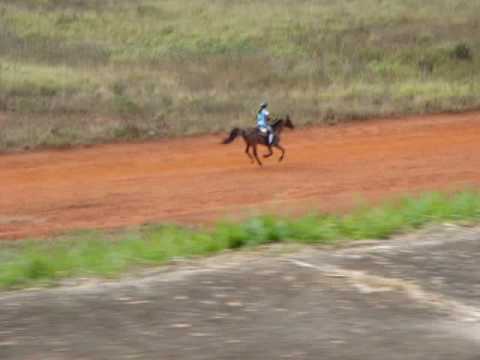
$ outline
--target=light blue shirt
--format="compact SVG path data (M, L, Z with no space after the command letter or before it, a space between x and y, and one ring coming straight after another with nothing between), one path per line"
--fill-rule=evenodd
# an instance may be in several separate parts
M264 109L258 113L257 116L257 126L260 128L267 128L268 126L267 119L269 115L269 113L267 109Z

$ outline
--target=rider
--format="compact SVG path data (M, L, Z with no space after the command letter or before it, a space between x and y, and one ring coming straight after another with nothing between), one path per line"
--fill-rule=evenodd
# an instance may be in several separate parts
M269 124L269 115L270 115L267 109L268 105L268 103L267 102L263 102L260 106L260 108L257 113L257 127L260 131L262 133L268 135L268 144L270 145L272 144L274 135L272 127Z

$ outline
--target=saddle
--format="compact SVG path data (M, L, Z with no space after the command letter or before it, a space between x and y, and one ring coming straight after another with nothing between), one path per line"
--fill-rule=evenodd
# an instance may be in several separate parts
M272 143L275 136L276 135L272 132L269 132L267 128L261 128L257 127L257 133L262 136L266 138L267 143L270 144ZM270 134L270 139L269 137Z

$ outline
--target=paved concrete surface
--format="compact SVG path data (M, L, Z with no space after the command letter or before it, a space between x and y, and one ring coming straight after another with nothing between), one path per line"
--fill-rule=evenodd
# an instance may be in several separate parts
M115 282L86 282L72 286L0 294L0 359L49 359L342 359L394 360L417 359L480 359L480 265L477 260L480 253L480 228L442 227L388 241L332 250L304 248L299 251L282 254L275 248L257 253L235 253L161 270Z

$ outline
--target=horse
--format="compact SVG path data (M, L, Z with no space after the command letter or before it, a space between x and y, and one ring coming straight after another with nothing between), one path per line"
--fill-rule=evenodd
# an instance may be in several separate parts
M253 127L244 129L240 128L236 128L232 129L229 135L222 143L225 144L231 144L238 136L242 136L245 142L246 146L245 152L253 164L256 159L259 166L263 166L258 156L257 149L257 145L263 145L267 147L270 152L262 157L267 158L273 155L272 147L279 149L282 153L278 160L280 162L284 159L285 153L285 149L280 144L280 136L285 126L286 127L294 130L294 126L288 114L285 119L281 118L278 118L274 120L271 126L273 130L274 136L272 144L268 144L268 137L266 134L262 134L258 129ZM250 147L253 151L253 157L250 153Z

